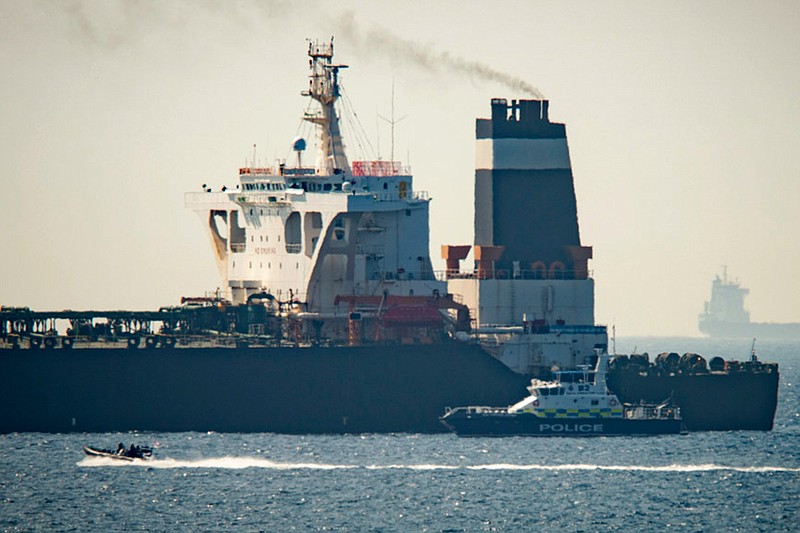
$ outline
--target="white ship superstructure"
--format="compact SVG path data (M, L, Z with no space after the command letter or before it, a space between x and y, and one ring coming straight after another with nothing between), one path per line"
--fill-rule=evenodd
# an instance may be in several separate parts
M540 279L540 280L504 277L489 279L451 277L448 281L448 291L462 296L461 302L468 307L475 318L475 334L482 346L514 371L523 374L538 375L555 368L574 368L587 362L597 348L607 348L607 334L605 326L594 326L594 307L593 280Z
M475 245L442 247L448 274L438 281L429 258L429 197L414 189L411 173L396 161L349 161L346 155L336 103L340 95L339 75L346 65L333 64L333 43L309 44L310 74L307 92L317 109L302 118L316 126L317 163L312 168L301 164L306 140L295 138L296 163L281 162L270 168L251 165L239 169L239 186L234 190L187 193L186 201L205 221L224 283L224 296L235 304L269 300L290 305L281 309L294 321L284 328L283 335L297 340L361 343L437 343L445 331L462 341L475 341L517 373L539 375L557 368L575 368L607 345L606 327L594 325L594 283L587 268L593 249L580 243L575 195L564 124L550 122L546 100L492 100L492 117L476 122ZM476 269L461 272L459 263L472 251Z
M308 90L302 94L316 101L318 110L305 115L304 119L316 125L318 134L316 166L305 167L301 165L305 139L295 139L294 147L298 154L296 166L280 162L270 168L250 166L239 169L239 185L236 190L209 191L186 193L186 205L200 214L206 225L216 256L226 295L234 303L243 303L255 295L268 294L278 300L302 303L306 312L332 316L341 311L336 304L337 296L431 295L445 292L445 283L435 279L429 255L429 199L425 193L414 190L412 175L396 161L349 161L345 153L336 104L340 94L339 73L346 66L333 64L333 41L326 43L310 43L308 52L311 73Z

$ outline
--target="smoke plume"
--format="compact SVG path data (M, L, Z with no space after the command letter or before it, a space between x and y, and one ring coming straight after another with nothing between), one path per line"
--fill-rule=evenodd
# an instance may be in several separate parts
M136 0L95 4L80 0L66 0L53 4L64 10L70 20L74 34L88 46L111 50L134 43L157 27L178 27L186 23L186 12L220 21L235 22L237 27L246 27L251 31L258 27L257 21L289 21L298 11L286 0L272 0L244 1L240 3L219 3L213 0L177 1L165 4ZM393 34L385 29L366 29L357 23L353 12L346 12L337 18L312 9L327 25L333 18L336 37L345 39L364 54L378 54L434 72L446 71L501 84L515 92L539 98L544 97L537 88L520 78L497 70L483 63L452 55L448 52L436 52L428 45L408 40Z
M444 70L502 84L508 88L540 99L544 98L541 91L521 78L499 71L479 62L452 55L448 52L436 52L422 44L404 39L385 30L364 30L357 25L351 12L339 17L337 26L338 34L362 51L389 55L395 59L402 60L431 71Z

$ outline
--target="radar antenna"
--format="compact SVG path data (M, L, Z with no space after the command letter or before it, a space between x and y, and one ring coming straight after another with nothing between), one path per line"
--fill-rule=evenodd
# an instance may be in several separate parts
M394 79L392 85L391 114L391 120L379 115L379 118L387 122L391 125L390 161L391 166L392 164L393 173L395 173L394 155L395 137L395 124L407 118L407 115L395 120L395 90Z

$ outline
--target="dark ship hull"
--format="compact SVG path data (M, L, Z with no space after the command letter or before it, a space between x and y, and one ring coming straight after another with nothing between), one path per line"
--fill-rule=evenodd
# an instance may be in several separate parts
M618 396L622 402L634 403L639 401L658 402L670 397L681 409L684 425L688 431L715 430L772 430L777 404L779 373L776 365L761 365L761 368L731 371L690 374L660 374L656 372L640 372L634 368L609 372L608 385Z
M96 432L133 430L306 433L439 432L446 430L438 421L448 406L467 405L508 406L524 395L529 376L519 376L475 345L448 342L442 344L350 347L216 348L128 349L112 348L32 349L0 350L0 432ZM775 364L773 372L745 370L734 372L672 376L648 375L628 370L609 373L609 387L625 402L659 402L672 395L688 430L771 429L777 401L778 373Z
M437 421L446 406L469 402L511 404L525 391L526 378L515 374L474 345L448 344L375 347L241 348L107 349L6 350L0 356L0 431L95 432L131 430L312 433L373 432L428 432L444 430Z

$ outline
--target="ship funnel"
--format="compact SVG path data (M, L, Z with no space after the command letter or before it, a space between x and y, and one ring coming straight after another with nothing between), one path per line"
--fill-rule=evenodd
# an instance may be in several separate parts
M548 100L509 100L495 97L491 102L491 118L476 120L475 216L475 246L505 247L505 252L496 262L495 268L511 271L545 272L563 279L586 279L588 275L587 261L592 257L591 247L582 246L580 241L575 193L565 125L550 121Z

